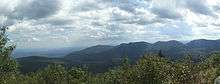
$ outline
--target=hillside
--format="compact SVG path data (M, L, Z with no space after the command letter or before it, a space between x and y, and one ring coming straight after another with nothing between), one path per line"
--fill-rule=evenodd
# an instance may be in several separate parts
M158 54L160 50L162 54L167 58L172 60L176 60L184 58L187 54L192 56L194 60L197 60L205 57L212 53L220 51L220 41L218 40L208 40L200 39L198 40L194 40L188 43L184 44L178 41L173 40L169 41L161 41L154 43L141 42L123 43L119 45L115 46L104 45L100 45L89 47L79 51L75 51L67 55L63 58L53 58L39 57L33 56L29 57L19 58L18 61L21 65L22 71L27 72L29 72L24 70L28 67L30 67L29 71L36 71L37 68L41 68L47 66L48 64L55 63L60 63L64 64L68 66L87 66L89 70L89 71L96 72L101 72L106 71L110 68L112 68L121 64L123 58L128 57L133 65L138 60L145 54Z
M167 58L172 59L174 60L183 58L187 55L192 55L194 59L198 59L201 58L197 56L205 56L211 53L220 51L220 41L218 40L208 40L200 39L198 40L194 40L188 43L184 44L178 41L173 40L169 41L161 41L151 44L152 43L143 42L139 42L125 43L115 46L111 46L110 48L107 46L102 46L102 50L97 49L98 46L95 46L91 47L75 52L71 53L64 57L66 59L72 60L80 62L81 61L96 61L100 60L101 61L113 59L117 59L126 56L131 59L134 60L136 60L144 54L151 53L156 54L160 51L162 51L162 55L163 53Z
M20 66L20 70L22 73L35 72L39 70L47 67L48 65L56 63L57 64L66 64L67 62L67 61L61 58L51 58L36 56L28 56L30 57L17 58L16 61L18 62Z

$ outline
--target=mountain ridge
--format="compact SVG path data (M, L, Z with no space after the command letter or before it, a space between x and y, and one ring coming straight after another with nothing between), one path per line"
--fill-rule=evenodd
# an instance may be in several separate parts
M207 56L211 53L218 52L220 51L220 40L211 40L197 39L199 40L194 40L184 44L184 43L175 40L167 41L159 41L154 43L142 42L144 41L138 42L122 43L122 44L114 46L104 45L98 45L90 47L77 51L72 52L63 57L59 59L55 59L56 62L57 61L66 63L68 65L83 65L90 66L88 67L90 71L100 72L105 71L112 67L120 65L124 57L128 57L131 61L133 63L134 63L145 54L149 53L150 54L157 54L160 52L167 58L171 60L176 60L184 58L187 55L192 55L193 59L197 60ZM42 60L50 61L47 63L54 62L50 60L54 60L53 58L48 59L46 58L42 58ZM21 62L26 60L17 60ZM29 65L28 65L29 68L31 66ZM38 62L40 61L36 61L34 62ZM38 63L34 63L32 64L36 64ZM27 66L23 66L26 67L28 67ZM19 58L22 59L24 58ZM103 69L98 69L101 68Z

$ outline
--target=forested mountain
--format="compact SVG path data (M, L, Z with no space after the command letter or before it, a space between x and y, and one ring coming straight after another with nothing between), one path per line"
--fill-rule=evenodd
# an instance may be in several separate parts
M186 55L188 50L189 50L188 46L178 41L173 40L171 41L160 41L153 44L151 46L146 53L150 52L157 53L161 50L162 54L166 57L172 59L178 59L182 58Z
M65 64L69 61L67 61L61 58L51 58L45 57L35 56L32 56L28 57L18 58L16 59L18 63L19 61L20 69L20 70L22 73L35 72L39 70L47 67L48 65L56 63L59 64Z
M194 59L198 59L201 58L197 56L205 56L211 53L215 52L220 51L220 40L210 40L200 39L198 40L194 40L188 43L184 44L178 41L173 40L169 41L161 41L151 44L152 43L142 42L125 43L112 47L114 46L108 47L110 46L102 46L102 49L96 47L101 47L99 46L95 46L69 54L66 56L64 58L72 60L76 60L81 61L79 60L95 61L100 60L115 59L120 58L124 56L126 56L131 59L134 60L136 60L144 54L157 54L160 50L164 56L170 59L174 59L173 60L182 58L187 55L192 55Z
M172 60L176 60L181 59L188 55L192 56L194 60L201 59L199 58L205 57L212 53L220 51L220 41L218 40L210 40L201 39L197 40L194 40L188 43L184 44L178 41L173 40L169 41L161 41L151 44L153 43L141 42L123 43L121 44L116 46L102 45L93 46L82 50L73 52L62 58L54 58L38 57L34 56L22 58L19 58L18 61L21 65L21 69L24 70L28 67L30 71L35 71L39 65L39 67L46 67L46 65L56 62L57 63L65 64L67 66L84 66L88 67L89 70L95 72L102 72L114 67L120 65L123 58L127 57L130 59L131 63L136 63L136 61L140 59L144 54L157 54L160 52L164 57ZM29 71L24 71L27 72Z
M201 39L197 40L194 40L186 44L190 47L190 51L193 52L191 53L197 56L202 55L206 55L211 53L212 52L218 52L220 49L220 40L212 40Z
M148 46L149 48L150 43L142 42L137 42L135 43L130 43L126 44L124 43L117 46L110 46L112 47L107 46L95 46L81 50L81 51L74 52L64 57L64 58L72 60L74 60L74 62L79 61L95 61L93 62L102 61L112 61L112 59L116 59L115 60L122 58L120 57L128 56L130 58L135 58L139 57L145 53L145 50ZM101 47L102 47L102 51L101 49L98 53L97 50Z

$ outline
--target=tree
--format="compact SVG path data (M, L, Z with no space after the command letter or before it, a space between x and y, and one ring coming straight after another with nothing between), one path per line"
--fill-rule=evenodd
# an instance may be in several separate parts
M68 77L67 76L68 80L67 78L68 84L80 84L84 83L88 80L88 76L86 71L85 71L80 68L73 68L69 70L68 71L67 73L69 74L67 75Z
M1 27L0 28L0 81L1 81L6 84L7 82L7 80L12 80L16 74L17 72L17 64L10 56L12 52L15 47L15 46L9 43L8 44L9 40L7 36L6 31L8 28L7 26L3 26Z
M46 68L44 68L46 69L41 71L43 72L40 72L40 78L43 78L44 83L49 84L67 84L67 78L66 74L67 76L67 71L65 69L62 65L52 64L54 65L50 65Z

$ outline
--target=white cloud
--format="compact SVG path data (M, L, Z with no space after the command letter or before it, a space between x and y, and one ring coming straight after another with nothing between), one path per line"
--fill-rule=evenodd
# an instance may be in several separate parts
M218 39L220 36L220 19L218 18L220 14L218 5L220 5L220 1L216 0L194 0L196 1L188 0L120 0L54 0L2 0L0 7L0 23L10 25L9 34L10 38L17 42L18 47L54 47L55 44L56 47L73 46L84 46L100 44L115 44L124 42L137 41L141 41L154 42L160 40L189 40L202 38L211 39Z

